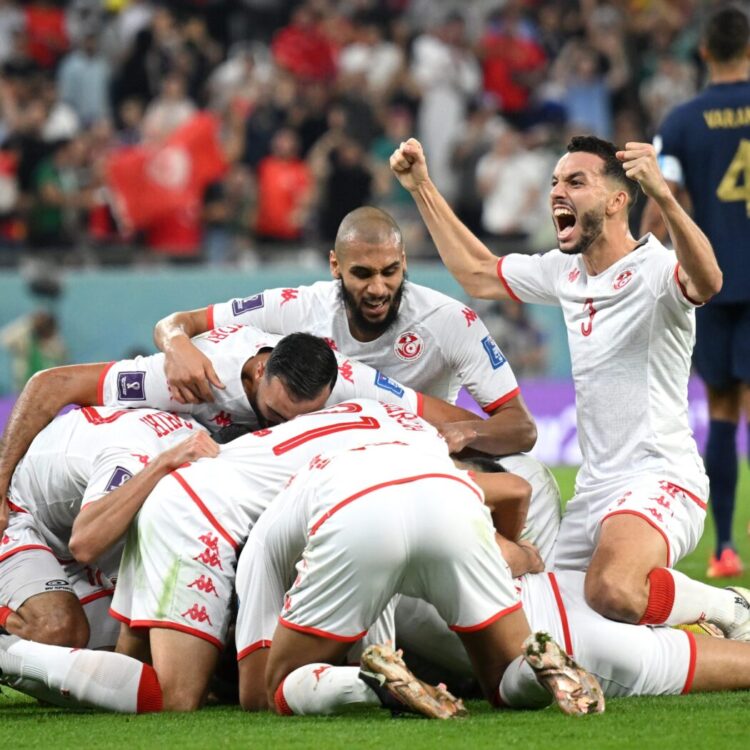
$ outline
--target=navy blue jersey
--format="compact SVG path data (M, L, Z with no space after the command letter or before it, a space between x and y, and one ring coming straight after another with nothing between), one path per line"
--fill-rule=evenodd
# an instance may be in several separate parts
M723 289L713 300L726 303L750 301L750 81L710 85L696 97L673 110L664 121L654 142L659 156L659 163L666 178L681 183L692 199L694 219L711 241L724 276Z

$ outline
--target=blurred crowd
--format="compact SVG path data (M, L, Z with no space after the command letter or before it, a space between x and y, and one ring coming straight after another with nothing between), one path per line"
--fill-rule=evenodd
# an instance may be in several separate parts
M539 250L555 243L546 203L551 168L572 132L590 132L619 143L650 138L665 113L701 86L697 42L705 3L698 0L245 0L91 0L0 2L0 264L41 257L65 264L149 262L154 259L219 264L262 262L294 253L322 259L344 214L365 202L384 207L402 224L411 256L434 257L410 197L391 179L388 155L404 138L415 134L425 146L433 178L465 222L499 250ZM196 159L209 151L210 129L197 130L196 122L211 112L223 158L212 161L205 180L191 181ZM162 202L140 187L149 179L175 199ZM131 203L139 197L161 210L136 213ZM123 168L132 195L120 193ZM192 139L195 149L182 152L175 147Z

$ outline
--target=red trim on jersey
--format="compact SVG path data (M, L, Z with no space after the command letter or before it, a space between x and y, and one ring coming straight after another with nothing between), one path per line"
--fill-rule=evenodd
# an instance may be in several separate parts
M119 410L106 417L101 415L95 407L88 406L80 409L81 412L89 423L95 426L112 423L130 411L126 409Z
M416 392L417 399L416 412L417 416L423 417L424 411L424 395L420 392Z
M79 599L80 604L84 606L89 603L108 596L111 597L114 593L115 589L113 588L111 589L101 590Z
M250 654L258 650L272 647L271 646L272 642L271 640L259 640L248 646L237 653L237 661L240 661Z
M223 643L218 639L198 629L178 623L169 621L147 620L131 620L129 624L131 628L158 629L167 629L174 630L188 634L197 637L210 643L220 650L223 650ZM112 614L111 608L109 613Z
M215 328L214 317L214 305L210 304L206 309L207 330L211 330Z
M389 481L377 484L360 491L338 503L325 513L312 527L309 536L314 535L323 523L343 507L360 498L375 491L388 487L401 485L424 479L429 479L436 478L453 480L464 485L472 491L483 504L484 500L482 493L474 486L462 479L454 475L438 473L428 473Z
M171 474L179 483L220 535L232 546L235 552L239 545L221 525L218 521L208 509L185 479L175 470Z
M667 560L664 567L670 567L671 555L671 549L669 541L664 530L659 527L654 521L638 511L632 510L619 510L611 513L602 518L600 522L600 526L606 520L613 516L625 514L634 515L641 518L658 532L663 538L667 548Z
M131 620L127 617L116 611L110 606L109 615L120 622L124 623L126 625L130 626Z
M452 625L448 628L454 632L461 633L474 632L485 629L485 628L507 615L522 608L522 604L520 601L510 607L504 609L482 622L472 626L464 626Z
M558 584L554 573L550 572L548 576L558 609L563 631L565 650L568 655L572 657L573 653L572 642L566 610L564 604Z
M22 513L28 513L28 511L12 502L10 499L6 498L6 501L10 510L15 512Z
M506 291L512 300L519 302L523 302L513 291L509 285L502 271L502 265L505 259L505 256L503 256L498 259L497 266L497 273L498 277Z
M97 388L97 400L100 404L104 405L104 383L106 376L111 368L117 363L113 361L105 365L98 379Z
M163 707L163 698L161 688L156 671L150 665L144 664L142 670L137 693L136 704L136 714L156 712L161 712Z
M344 636L335 634L315 628L303 626L290 622L281 617L279 617L279 624L292 630L336 641L348 643L352 643L357 641L367 634L367 630L353 636Z
M286 700L283 691L285 679L279 684L274 694L274 703L278 714L288 716L294 715Z
M692 632L684 631L689 640L689 646L690 650L688 671L683 689L682 689L681 694L688 694L691 690L695 674L697 655L697 648L695 636Z
M43 550L52 554L52 550L48 546L36 544L32 544L19 547L0 555L0 563L18 553L25 551L38 549L39 550Z
M516 387L516 388L495 401L483 407L483 411L490 414L495 410L505 403L514 398L520 394L520 387Z
M678 272L680 267L679 261L675 266L674 277L677 284L683 296L692 304L696 306L700 306L706 303L700 302L693 299L688 295L686 288L682 283L679 278Z

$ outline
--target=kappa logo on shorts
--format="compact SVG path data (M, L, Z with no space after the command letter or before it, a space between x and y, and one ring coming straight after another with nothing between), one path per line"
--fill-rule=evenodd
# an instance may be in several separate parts
M146 401L145 386L145 371L125 371L118 374L118 399L122 401Z
M393 380L379 371L376 371L375 383L377 387L389 392L400 398L404 396L404 388L400 386L397 382Z
M260 293L253 296L242 299L236 299L232 300L232 309L235 317L247 312L264 307L264 293Z
M120 487L126 482L133 477L133 474L128 470L121 466L117 466L109 480L105 488L105 492L109 492Z
M612 287L616 290L619 290L623 288L632 280L633 276L633 270L626 270L617 275Z
M402 361L415 361L421 356L424 350L424 343L422 338L416 331L407 331L400 334L394 345L394 352Z
M492 368L496 370L503 366L507 360L490 334L481 340L482 345L486 352L490 361Z

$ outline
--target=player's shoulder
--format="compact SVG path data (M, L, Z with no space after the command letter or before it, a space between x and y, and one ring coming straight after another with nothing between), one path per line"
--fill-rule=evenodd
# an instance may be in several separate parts
M405 282L404 293L399 317L402 322L407 322L407 318L412 318L416 321L426 322L459 313L467 307L466 303L437 290L411 282Z
M641 240L641 243L632 254L632 260L636 266L640 268L642 273L653 275L661 273L666 270L673 270L676 263L676 254L653 235L649 233Z

